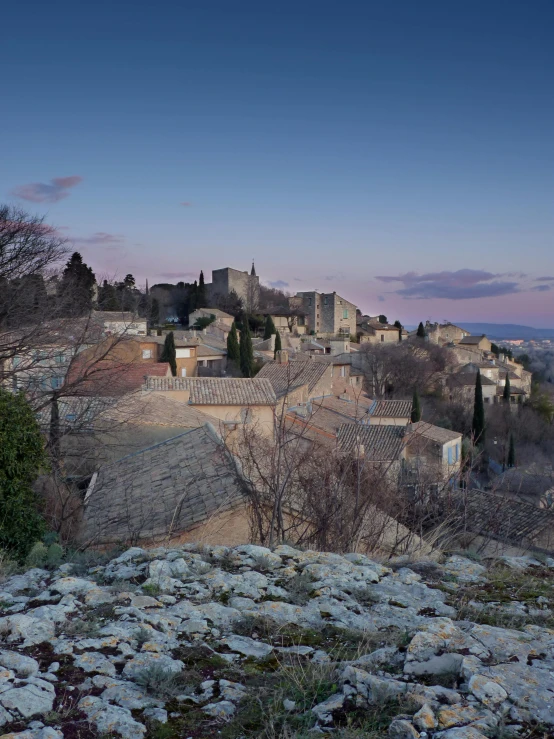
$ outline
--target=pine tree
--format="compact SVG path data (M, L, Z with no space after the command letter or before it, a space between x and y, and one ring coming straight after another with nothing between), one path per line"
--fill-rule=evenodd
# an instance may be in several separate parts
M397 328L401 330L403 327L400 321L396 319L393 325Z
M45 523L39 512L39 501L32 487L41 469L47 467L47 459L44 450L44 441L35 414L22 393L12 394L0 387L0 509L2 513L0 517L0 549L22 562L32 547L41 537L45 530Z
M510 403L511 386L510 383L509 375L509 371L507 371L506 374L506 381L504 386L503 395L503 399L506 403Z
M274 355L274 359L277 355L277 351L281 351L282 347L281 337L279 332L276 332L275 338Z
M418 338L425 338L426 334L425 329L422 322L420 322L418 326L417 332L416 335Z
M512 469L516 464L515 445L513 433L510 433L509 444L509 448L507 462L507 466Z
M175 340L173 331L169 331L166 335L162 352L160 359L160 362L169 362L173 377L177 376L176 353Z
M240 339L240 368L244 377L253 377L253 372L254 358L250 330L247 319L245 319Z
M413 395L412 407L411 420L412 423L416 423L420 421L422 413L421 408L420 400L417 388L414 388Z
M235 321L233 322L229 333L227 339L227 356L228 360L234 362L238 363L240 360L240 350L236 327Z
M269 339L272 335L277 333L272 317L268 314L265 319L264 332L264 337L263 335L264 340Z
M151 302L149 321L156 326L159 322L159 302L157 298L153 298Z
M478 369L476 377L475 390L474 410L472 422L472 430L475 443L483 444L485 440L485 413L480 372Z
M84 262L80 253L75 252L68 261L63 271L61 287L62 291L62 297L68 299L68 312L73 315L82 315L88 312L92 307L93 294L96 278L92 269Z

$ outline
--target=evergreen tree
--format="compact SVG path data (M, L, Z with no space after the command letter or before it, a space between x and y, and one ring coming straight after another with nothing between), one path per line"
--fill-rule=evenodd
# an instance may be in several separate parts
M229 333L227 339L227 356L228 360L234 362L238 363L240 360L240 350L236 327L235 321L233 322Z
M252 343L250 330L247 319L245 321L241 332L240 343L240 368L244 376L249 378L253 376L254 362L253 348Z
M418 326L417 332L416 335L418 338L425 338L426 334L424 326L422 322L420 322Z
M116 311L120 309L120 303L118 299L116 287L104 279L102 286L99 287L98 294L98 306L100 310L109 311Z
M269 339L272 335L277 333L272 317L268 314L266 317L264 327L264 337L263 335L264 340Z
M507 371L506 374L506 380L503 391L503 401L507 403L510 403L510 398L511 388L509 376L509 371Z
M388 323L387 318L384 314L380 314L378 318L380 324L386 324Z
M0 549L22 562L36 541L40 539L45 530L45 523L39 512L39 501L32 487L41 469L47 465L43 439L38 423L32 410L22 393L16 394L10 393L0 387Z
M281 351L282 347L281 337L279 332L276 332L275 340L274 355L274 359L276 356L278 351Z
M159 322L159 302L157 298L153 298L151 302L149 320L152 324L157 325Z
M160 359L160 362L169 362L172 374L175 378L177 374L176 357L176 351L174 335L173 331L169 331L166 335L162 352Z
M394 324L393 325L397 328L401 330L404 328L399 320L395 320Z
M507 462L508 467L511 468L515 467L516 464L515 445L513 433L510 433L509 444L509 448Z
M422 413L421 408L420 400L417 388L414 388L412 405L411 420L412 423L416 423L420 421Z
M84 262L80 253L75 252L68 261L63 271L61 288L62 290L62 296L68 300L68 313L72 315L82 315L88 312L92 307L93 296L96 279L92 269Z
M472 430L475 443L483 444L485 440L485 413L480 372L478 369L476 377L475 389L474 410L472 422Z
M196 294L196 308L203 308L207 306L207 297L204 276L201 270L199 277L199 279Z

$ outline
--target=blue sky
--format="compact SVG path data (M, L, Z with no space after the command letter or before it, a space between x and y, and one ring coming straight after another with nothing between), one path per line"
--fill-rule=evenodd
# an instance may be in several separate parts
M550 0L510 1L333 2L304 0L273 3L218 0L179 2L23 2L3 8L4 35L0 55L4 91L1 117L0 199L43 214L66 235L101 277L134 273L139 281L178 281L226 265L248 270L253 255L263 281L286 284L291 292L303 289L336 290L371 314L380 312L409 323L427 319L507 321L554 327L554 96L554 5Z

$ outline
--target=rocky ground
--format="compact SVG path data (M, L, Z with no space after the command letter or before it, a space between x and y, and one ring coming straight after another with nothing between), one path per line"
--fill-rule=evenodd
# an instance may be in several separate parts
M233 548L184 546L178 549L130 549L106 564L81 571L67 563L53 571L33 568L0 584L0 722L4 738L40 739L110 737L137 739L264 737L268 739L298 739L324 733L343 739L368 737L469 739L523 737L536 739L554 736L554 559L506 558L483 564L455 555L443 562L396 563L389 568L358 554L342 556L280 546L273 551L250 545Z

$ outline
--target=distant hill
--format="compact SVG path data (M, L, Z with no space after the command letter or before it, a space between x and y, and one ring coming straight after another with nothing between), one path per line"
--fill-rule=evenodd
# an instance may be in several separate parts
M454 321L455 324L475 335L486 334L489 339L522 339L526 340L535 339L554 339L554 329L540 329L524 325L510 324L480 323L471 323Z

